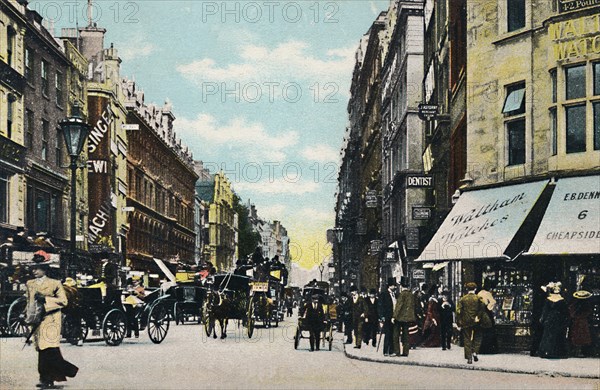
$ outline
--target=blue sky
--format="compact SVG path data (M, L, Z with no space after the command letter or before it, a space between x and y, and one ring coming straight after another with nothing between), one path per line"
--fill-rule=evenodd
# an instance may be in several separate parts
M177 135L191 148L195 159L203 160L212 170L222 168L227 171L236 191L245 200L250 199L264 218L282 220L295 244L291 254L306 267L319 263L326 254L325 229L334 225L334 202L340 149L347 120L346 110L355 52L360 39L380 12L388 8L390 1L257 1L253 2L217 1L144 1L96 1L94 16L99 26L107 29L106 45L114 44L123 60L122 75L133 78L145 92L146 102L163 103L167 98L172 101ZM74 7L63 4L60 13L47 2L31 2L29 6L48 18L56 18L56 28L74 25ZM80 26L87 23L83 19L86 2L79 0L77 13Z

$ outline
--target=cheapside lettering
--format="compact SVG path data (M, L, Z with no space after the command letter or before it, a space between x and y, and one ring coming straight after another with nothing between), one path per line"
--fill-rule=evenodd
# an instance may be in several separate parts
M563 231L559 232L551 232L546 235L547 240L577 240L592 239L596 238L600 239L600 231Z

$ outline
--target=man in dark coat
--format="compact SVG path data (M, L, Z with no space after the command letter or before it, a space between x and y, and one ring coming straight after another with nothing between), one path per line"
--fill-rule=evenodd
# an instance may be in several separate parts
M363 327L366 317L367 319L368 311L367 306L365 300L361 297L359 295L356 287L351 287L351 298L352 316L354 335L354 341L355 343L354 348L361 348Z
M386 291L382 292L379 299L379 320L383 323L383 327L382 331L384 335L383 353L385 357L393 354L395 349L399 351L399 342L398 338L393 339L393 326L392 321L394 307L397 299L396 287L396 282L395 278L388 278Z
M456 308L457 319L458 325L461 329L464 343L464 355L468 364L472 364L473 360L478 362L478 354L482 339L482 334L479 324L481 316L485 310L485 305L479 296L475 292L477 288L477 284L473 282L468 282L465 286L468 292L459 301Z
M371 342L373 347L375 347L377 342L377 336L379 324L378 319L378 300L376 296L377 294L375 289L370 289L370 290L366 299L367 309L367 316L365 320L364 329L364 339L367 345Z
M318 295L314 294L312 297L311 302L306 304L305 307L303 319L305 324L309 331L310 337L310 351L319 350L320 342L320 334L323 329L324 319L324 315L323 306L320 304Z
M344 334L346 338L345 344L352 344L352 309L350 300L349 300L347 295L344 291L341 296L340 313L341 320L343 324Z
M401 337L402 347L402 351L401 355L399 350L394 351L395 355L398 356L408 356L410 347L409 342L409 329L410 323L416 321L415 307L416 305L415 297L410 290L407 278L403 277L401 279L401 291L399 295L394 309L392 321L394 325L394 340Z

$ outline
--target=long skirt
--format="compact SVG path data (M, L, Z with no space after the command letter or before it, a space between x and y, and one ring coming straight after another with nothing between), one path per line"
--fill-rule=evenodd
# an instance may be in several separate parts
M62 355L59 348L49 348L39 351L38 360L38 371L40 375L40 381L43 382L66 381L66 377L75 377L78 371L78 367L65 360Z

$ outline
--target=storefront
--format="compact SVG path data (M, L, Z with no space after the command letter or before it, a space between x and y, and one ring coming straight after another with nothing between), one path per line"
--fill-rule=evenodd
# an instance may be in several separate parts
M598 335L600 312L600 215L600 175L563 178L491 188L465 191L417 261L432 264L438 269L445 269L451 284L453 299L457 300L465 292L461 289L465 282L472 281L491 292L497 302L495 317L500 352L529 350L538 323L546 296L541 288L551 281L560 281L563 285L563 295L570 305L575 291L585 290L592 294L587 303L594 308L588 320L594 343L589 354L598 354Z

